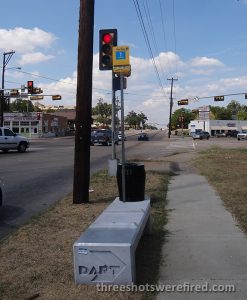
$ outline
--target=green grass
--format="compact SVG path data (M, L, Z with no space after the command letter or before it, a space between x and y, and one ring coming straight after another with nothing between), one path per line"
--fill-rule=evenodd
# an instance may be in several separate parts
M38 294L40 300L61 300L65 299L75 300L79 299L102 300L119 298L132 300L141 299L153 299L156 294L140 292L98 293L95 286L75 285L73 273L73 261L72 246L75 241L110 203L118 195L116 178L108 176L106 170L93 175L89 186L95 191L90 194L90 203L72 204L72 195L69 195L35 218L0 243L0 257L5 258L0 261L0 300L7 300L13 299L18 300L28 299ZM159 268L162 261L161 251L165 236L166 212L166 196L169 174L149 171L146 174L146 194L151 195L151 208L152 234L143 236L139 244L136 254L137 284L156 284L159 277Z
M247 174L247 148L237 149L223 149L219 147L213 147L199 153L199 157L194 161L194 165L200 170L201 174L205 176L218 193L226 208L231 212L241 228L247 233L247 186L246 182Z

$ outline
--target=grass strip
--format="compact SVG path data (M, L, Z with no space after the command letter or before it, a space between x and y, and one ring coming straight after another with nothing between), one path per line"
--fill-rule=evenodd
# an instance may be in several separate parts
M97 173L92 176L90 189L94 190L90 195L90 202L82 204L72 204L72 195L69 195L35 218L0 243L0 299L4 300L33 299L55 300L70 299L74 300L85 299L121 299L150 299L155 295L142 292L116 292L98 293L95 286L75 285L73 271L73 259L72 246L77 239L118 194L116 178L108 176L106 171ZM161 262L161 249L164 238L164 227L166 220L165 201L169 175L156 172L147 172L146 181L146 194L151 195L152 234L143 237L138 247L136 256L138 284L155 284L158 279L159 266Z
M199 169L201 174L205 176L213 187L216 189L226 208L230 211L242 230L247 233L247 186L246 182L247 174L247 149L223 149L219 147L214 147L199 153L199 157L194 161L194 165Z

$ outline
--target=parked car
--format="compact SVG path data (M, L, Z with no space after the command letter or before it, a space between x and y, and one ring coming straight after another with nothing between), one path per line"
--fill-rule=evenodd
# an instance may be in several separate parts
M208 132L204 131L200 131L196 133L192 133L192 137L195 141L195 139L201 139L199 140L206 139L208 140L210 138L210 134Z
M18 135L8 128L6 127L0 127L0 150L4 151L2 152L7 152L10 150L18 150L18 152L22 153L26 151L30 144L28 139L26 137L19 135Z
M232 130L227 132L226 133L226 137L237 137L237 134L240 132L236 130Z
M139 141L148 141L149 139L149 137L147 133L141 133L140 135L139 133L138 140Z
M112 131L109 129L96 129L91 132L91 145L99 144L108 146L112 144Z
M238 140L245 139L247 140L247 131L245 130L237 134L237 138Z

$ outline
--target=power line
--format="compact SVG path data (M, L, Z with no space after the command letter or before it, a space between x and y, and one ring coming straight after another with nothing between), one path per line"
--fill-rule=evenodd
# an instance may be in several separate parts
M143 19L142 15L138 1L139 0L133 0L137 14L141 27L144 37L149 53L151 59L155 72L158 82L160 86L164 93L164 88L160 77L159 72L158 70L155 62L153 52L150 43L147 33L145 25Z

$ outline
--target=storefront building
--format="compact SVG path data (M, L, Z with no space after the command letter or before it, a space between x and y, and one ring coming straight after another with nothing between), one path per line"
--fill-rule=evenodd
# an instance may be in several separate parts
M4 119L3 126L10 128L13 132L29 137L36 137L57 136L62 136L66 135L68 128L68 122L66 117L58 116L44 113L40 112L26 112L24 113L4 113Z
M213 136L220 133L226 133L235 130L240 132L244 130L247 130L247 121L237 120L204 120L206 121L200 120L192 120L189 125L189 129L191 133L195 132L197 130L201 130L209 132L211 136Z

